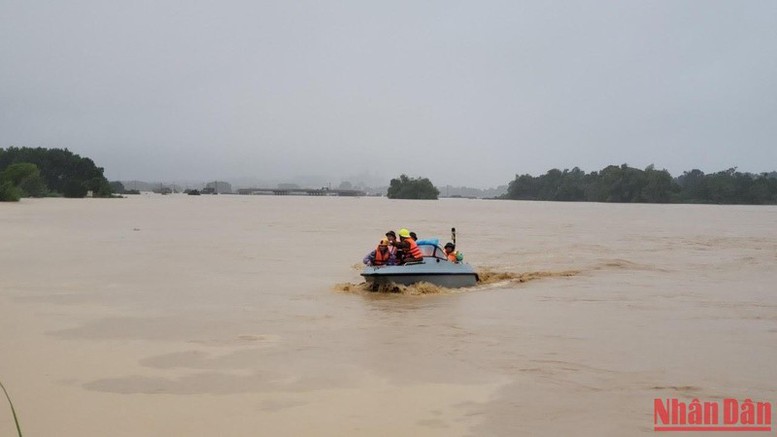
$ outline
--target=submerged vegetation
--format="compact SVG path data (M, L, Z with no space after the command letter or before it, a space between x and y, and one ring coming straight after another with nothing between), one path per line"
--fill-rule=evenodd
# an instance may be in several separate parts
M387 193L387 197L393 199L427 199L436 200L439 195L439 191L428 178L411 178L404 174L397 179L391 179Z
M0 201L16 201L23 197L61 196L75 198L85 197L90 190L95 197L109 197L112 193L111 187L103 174L103 168L97 167L91 159L82 157L66 149L26 148L10 147L6 149L0 148Z
M681 176L673 178L667 170L656 170L652 165L642 170L624 165L618 166L611 165L599 171L587 173L576 167L571 170L552 169L543 175L535 177L527 174L519 175L509 184L507 193L503 198L521 200L576 201L645 203L697 203L720 204L777 204L777 174L773 173L757 175L739 172L734 168L710 174L706 174L696 169L684 172Z

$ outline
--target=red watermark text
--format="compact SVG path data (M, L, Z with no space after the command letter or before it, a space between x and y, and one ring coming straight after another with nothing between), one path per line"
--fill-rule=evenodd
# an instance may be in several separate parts
M750 399L739 401L735 399L727 398L720 401L701 401L694 399L688 403L674 398L660 399L656 398L654 402L654 431L771 431L771 404L767 402L755 402Z

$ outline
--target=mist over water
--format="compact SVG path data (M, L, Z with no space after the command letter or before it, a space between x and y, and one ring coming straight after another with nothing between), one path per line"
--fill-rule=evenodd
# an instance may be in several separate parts
M370 198L144 195L122 199L38 199L0 207L0 304L0 345L4 351L0 372L29 435L145 435L255 435L257 431L280 434L355 435L619 435L652 434L652 398L661 397L777 399L774 339L777 328L777 270L777 207L520 202L471 200L407 201ZM451 290L425 285L401 288L399 293L371 293L360 287L360 260L388 230L407 227L423 238L446 238L455 225L458 247L484 280L474 288ZM0 411L0 436L9 428L8 418Z

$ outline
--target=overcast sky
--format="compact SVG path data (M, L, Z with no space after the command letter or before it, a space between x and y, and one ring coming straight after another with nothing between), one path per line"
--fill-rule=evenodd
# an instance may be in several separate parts
M654 165L676 174L696 167L708 172L736 166L743 171L777 170L777 0L552 1L214 1L0 0L0 146L66 147L105 168L108 179L181 180L245 177L289 180L301 175L321 175L337 181L362 172L387 179L403 173L431 178L434 183L485 187L506 184L517 173L541 174L551 168L597 170L609 164Z

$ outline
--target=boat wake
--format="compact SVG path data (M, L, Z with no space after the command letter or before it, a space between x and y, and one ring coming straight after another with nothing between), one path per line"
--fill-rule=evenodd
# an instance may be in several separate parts
M357 283L339 283L333 287L336 292L360 294L389 293L408 295L454 294L471 290L488 289L498 288L545 278L552 278L571 277L582 273L578 270L550 271L539 271L518 273L512 272L495 271L490 269L481 269L477 271L479 278L477 285L473 287L459 288L447 288L424 282L409 285L387 284L381 284L377 290L372 290L372 285L365 282Z
M384 284L379 284L377 290L373 290L373 285L365 282L359 283L339 283L334 286L334 290L339 292L359 294L364 293L374 294L379 293L390 294L388 293L408 295L426 295L433 294L454 293L463 289L449 289L425 282L421 282L409 285L403 285L390 283Z
M581 270L546 271L522 272L524 273L504 272L496 271L488 269L482 269L478 271L479 280L477 287L488 285L498 285L516 283L522 283L534 280L546 278L572 277L581 273Z

